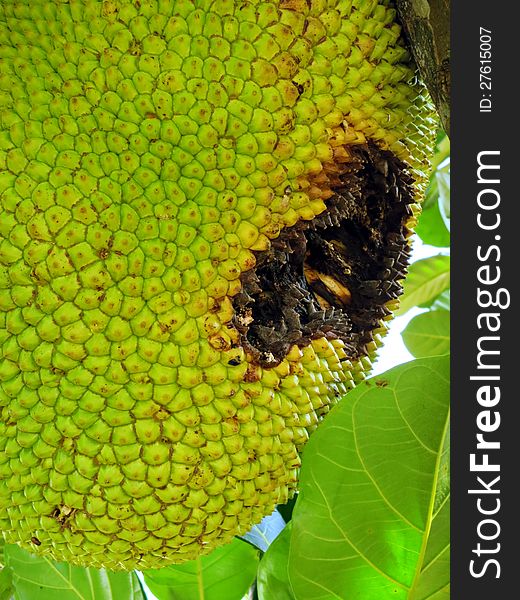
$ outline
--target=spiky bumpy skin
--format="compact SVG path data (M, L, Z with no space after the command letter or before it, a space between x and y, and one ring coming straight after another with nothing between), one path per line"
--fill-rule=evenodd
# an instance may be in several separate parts
M3 0L0 6L0 527L6 540L62 561L112 569L151 568L191 559L242 533L287 498L296 485L300 450L320 418L361 376L370 359L349 361L343 341L321 337L302 348L294 345L277 367L261 367L245 349L235 325L232 299L241 289L240 275L255 265L255 251L265 250L281 230L322 213L331 191L312 182L338 157L348 163L348 147L371 140L401 158L420 181L430 136L429 108L416 84L390 3L376 0L282 0L278 2L207 0ZM379 339L377 330L367 353L374 352Z

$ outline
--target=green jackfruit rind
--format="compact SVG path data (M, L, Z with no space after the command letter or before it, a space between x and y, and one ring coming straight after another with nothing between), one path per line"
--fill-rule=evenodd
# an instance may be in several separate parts
M265 250L282 229L324 212L326 205L311 183L334 159L334 148L372 141L395 153L421 182L432 133L431 109L415 77L389 2L332 0L261 2L162 0L3 1L0 8L0 527L7 541L69 563L116 569L151 568L191 559L249 529L295 489L301 448L321 417L363 374L371 360L349 361L342 340L315 339L305 348L294 347L276 368L262 368L245 352L233 323L232 297L241 289L240 275L255 265L254 251ZM386 327L383 322L367 352L373 354Z

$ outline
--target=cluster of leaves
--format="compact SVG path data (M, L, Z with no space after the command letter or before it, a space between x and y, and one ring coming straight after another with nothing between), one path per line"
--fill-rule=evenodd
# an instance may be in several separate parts
M402 333L404 343L416 359L363 382L333 409L305 447L298 497L255 526L247 535L192 562L141 573L112 573L104 570L84 569L30 555L16 546L0 547L0 561L7 566L0 573L0 600L34 600L145 600L154 596L160 600L341 600L347 597L368 600L447 600L449 596L449 295L450 276L449 237L449 140L440 134L427 197L417 233L423 243L442 249L438 254L411 264L399 314L415 309L416 314Z

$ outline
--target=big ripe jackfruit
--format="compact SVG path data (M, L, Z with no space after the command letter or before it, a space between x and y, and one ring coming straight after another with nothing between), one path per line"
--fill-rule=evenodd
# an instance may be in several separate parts
M6 541L57 560L110 569L153 568L194 558L246 531L295 491L302 447L321 418L363 375L383 335L404 275L414 208L420 197L434 126L429 101L411 66L391 2L381 0L1 0L0 11L0 526Z

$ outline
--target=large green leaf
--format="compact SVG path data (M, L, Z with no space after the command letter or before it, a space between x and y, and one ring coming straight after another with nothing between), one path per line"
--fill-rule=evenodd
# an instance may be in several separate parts
M258 569L257 578L257 587L259 600L294 600L294 593L292 592L288 574L288 561L290 542L290 538L292 525L290 522L277 538L276 538L262 558Z
M9 567L5 567L0 570L0 600L8 600L12 597L14 593L14 589L12 585L12 571Z
M12 570L8 567L4 567L4 553L5 541L0 537L0 600L9 600L12 595L14 591L12 587Z
M235 538L230 544L218 548L208 555L186 563L171 566L156 570L148 570L143 572L146 584L159 600L240 600L254 581L259 561L259 553L252 545Z
M451 306L450 293L450 289L448 289L443 292L432 302L427 305L421 305L421 306L430 308L433 310L445 310L450 311Z
M442 216L438 200L438 195L437 184L435 184L435 193L436 195L435 202L431 203L427 208L423 208L422 212L419 216L418 224L415 229L416 234L426 244L442 248L450 246L450 233Z
M447 255L439 254L414 262L410 267L407 277L404 282L404 291L400 301L400 307L396 314L401 315L408 311L411 308L432 301L443 292L450 287L450 257Z
M56 563L44 557L37 557L14 545L5 545L5 557L6 565L12 570L12 580L15 591L15 600L79 600L146 600L140 584L135 573L112 572L101 569L88 569L72 566L66 563Z
M341 600L358 598L364 600L441 600L449 586L447 555L449 522L448 501L449 479L448 442L449 394L449 356L415 360L362 383L335 407L311 438L304 453L299 496L293 515L289 557L289 576L296 600Z
M432 513L431 526L422 562L422 568L419 575L416 579L413 591L409 596L409 600L450 600L449 574L450 570L450 502L450 429L449 421L439 462L437 484Z
M415 316L409 323L402 333L403 340L408 350L414 357L418 358L445 354L450 351L450 312L446 310L433 310Z

